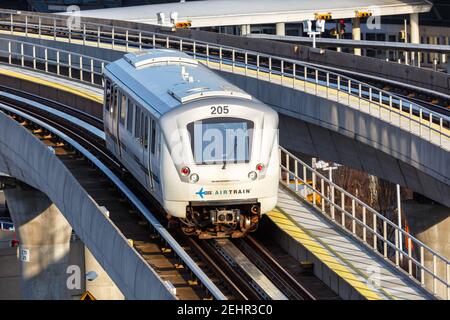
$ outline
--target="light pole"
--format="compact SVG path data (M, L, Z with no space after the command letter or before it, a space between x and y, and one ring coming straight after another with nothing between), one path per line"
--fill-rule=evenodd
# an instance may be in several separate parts
M326 171L328 171L328 173L330 184L334 183L333 182L333 178L332 171L338 169L338 168L340 165L336 163L334 163L323 161L318 161L316 164L316 169L320 169Z
M400 185L398 184L396 185L397 199L397 206L398 226L400 231L402 230L401 213L401 202ZM403 233L399 232L399 248L400 252L403 252L402 238L402 234ZM400 254L400 261L404 260L403 259L403 254Z
M325 23L326 21L322 19L319 19L315 21L315 31L313 31L313 23L311 20L307 20L303 21L303 26L304 32L305 32L310 36L308 37L313 37L313 48L316 48L316 36L319 35L325 31Z

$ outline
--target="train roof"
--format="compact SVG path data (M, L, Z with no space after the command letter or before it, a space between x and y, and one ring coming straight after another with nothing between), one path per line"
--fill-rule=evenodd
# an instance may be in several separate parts
M134 53L128 53L122 58L106 66L106 75L112 75L131 91L154 109L157 114L162 115L169 111L173 108L189 102L210 97L233 97L248 100L253 99L250 95L227 81L185 53L166 49L153 49Z

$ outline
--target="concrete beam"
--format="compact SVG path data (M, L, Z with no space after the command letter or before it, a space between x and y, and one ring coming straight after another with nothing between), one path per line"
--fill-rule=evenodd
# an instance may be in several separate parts
M9 210L20 241L19 253L26 252L28 256L24 257L20 253L21 261L21 299L34 300L38 299L53 300L68 299L69 297L66 283L68 262L70 246L69 242L72 229L57 207L53 204L47 196L38 190L32 189L25 190L17 188L5 190L5 195L9 206Z

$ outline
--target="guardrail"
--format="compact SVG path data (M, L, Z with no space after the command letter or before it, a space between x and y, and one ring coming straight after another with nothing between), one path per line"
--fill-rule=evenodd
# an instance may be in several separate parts
M41 45L3 38L0 37L0 60L10 65L16 65L20 67L53 74L99 87L103 87L103 74L104 66L110 62L108 61L85 55L83 55L64 50L52 48Z
M381 255L388 261L397 267L405 269L409 276L436 295L443 294L443 298L450 299L450 261L420 241L375 210L306 164L285 149L280 147L280 162L281 177L280 182L312 205L333 222L364 243L367 247ZM404 237L406 251L402 250L399 244ZM426 256L432 261L431 267L425 265ZM426 286L426 278L431 278L431 287Z
M354 79L298 61L241 49L159 33L81 21L78 29L67 22L76 17L30 15L6 12L0 13L0 26L9 33L21 32L28 36L58 40L64 39L68 42L126 51L139 50L158 47L174 49L185 52L200 60L204 60L208 66L224 71L241 72L245 75L306 91L308 93L319 95L368 113L403 129L445 149L450 151L450 118L423 107L418 104L378 88L366 84Z

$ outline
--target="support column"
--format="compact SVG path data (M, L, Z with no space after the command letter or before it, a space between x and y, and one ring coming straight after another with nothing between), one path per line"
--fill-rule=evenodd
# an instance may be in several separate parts
M251 28L249 24L245 25L241 25L240 29L241 31L241 35L246 35L251 33Z
M360 19L361 18L352 18L352 32L353 40L356 40L360 41L361 39ZM361 54L361 48L355 48L354 50L354 54L360 56Z
M420 39L419 18L419 14L417 13L414 13L410 14L410 20L411 30L410 34L411 38L411 43L414 44L418 44L420 43ZM412 65L419 66L420 64L420 53L412 52L411 55L411 60Z
M402 203L404 213L410 229L411 233L422 242L434 250L448 259L450 259L450 208L437 204L421 204L414 200L409 200ZM442 279L446 279L447 273L446 267L438 261L437 266L437 273ZM430 270L433 270L433 258L431 254L425 254L424 259L425 266ZM442 284L437 283L437 294L441 297L446 298L446 289ZM425 273L425 286L431 290L433 287L433 278ZM420 261L419 248L414 248L418 261Z
M47 299L51 300L64 299L69 299L67 284L67 270L69 257L71 228L62 214L46 195L36 189L16 187L18 188L5 190L5 196L12 219L15 225L20 243L21 263L21 278L20 283L22 299Z
M276 23L276 35L283 36L285 36L285 23Z
M124 300L124 296L119 289L101 266L97 261L88 248L85 245L84 255L85 253L85 270L87 275L90 272L94 272L98 275L93 281L86 280L86 290L93 294L96 299L101 300Z

